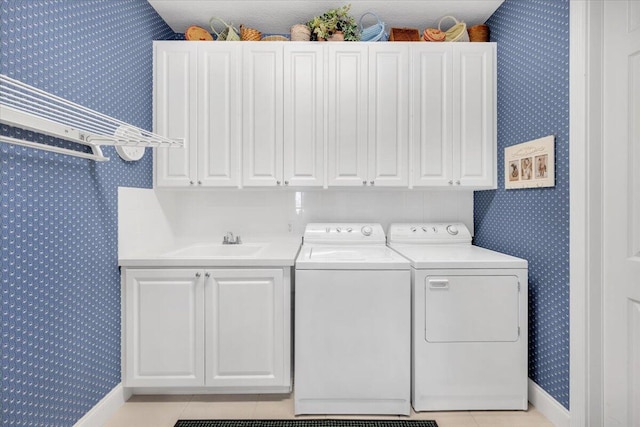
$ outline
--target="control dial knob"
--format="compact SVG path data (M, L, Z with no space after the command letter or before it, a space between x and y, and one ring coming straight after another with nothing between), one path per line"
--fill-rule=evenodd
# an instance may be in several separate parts
M449 234L454 236L458 234L458 228L454 225L448 225L446 229Z
M367 225L362 227L361 231L364 236L369 236L372 234L373 230L371 226L370 226Z

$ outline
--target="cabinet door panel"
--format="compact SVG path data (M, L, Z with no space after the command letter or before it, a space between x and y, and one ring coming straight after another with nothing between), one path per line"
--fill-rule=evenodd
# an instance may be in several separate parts
M197 270L155 270L127 270L125 285L125 333L126 339L124 377L125 385L129 387L144 386L204 386L204 324L203 281L201 277L196 277Z
M171 138L184 139L184 148L155 148L156 185L171 187L190 186L196 179L197 139L197 50L195 45L187 46L183 43L163 43L155 45L155 78L154 82L155 94L154 130L159 134Z
M454 133L454 157L461 159L453 166L460 169L454 171L454 175L459 176L460 185L467 186L495 188L496 182L495 164L496 152L495 113L496 109L495 92L495 44L479 46L472 44L468 46L456 46L454 58L454 121L453 125Z
M367 89L368 67L367 46L340 44L327 46L328 51L329 71L328 80L329 84L328 107L328 186L362 186L367 179Z
M205 383L209 386L272 386L283 385L285 369L284 314L284 298L290 295L285 295L283 281L283 271L278 269L260 270L230 270L209 270L211 276L206 288L206 329L207 379Z
M243 126L243 185L248 186L272 186L282 181L283 143L283 62L283 49L281 44L251 44L243 48L243 104L242 108Z
M369 132L368 154L369 158L368 178L371 185L382 186L408 186L408 105L409 93L408 88L409 72L408 49L406 45L384 44L372 44L369 48L369 100L368 104L369 116L368 122Z
M241 54L237 46L216 43L208 44L199 44L198 103L198 123L199 139L198 166L198 182L205 186L237 186L239 182L238 172L239 168L239 156L241 139L240 118L240 62Z
M324 75L323 56L324 50L322 45L314 46L306 45L299 47L295 44L287 44L284 49L284 176L285 184L305 186L324 186Z
M450 47L434 44L422 44L412 49L413 84L412 89L413 120L412 125L412 186L448 186L452 178L452 123L451 119L452 109L452 51Z

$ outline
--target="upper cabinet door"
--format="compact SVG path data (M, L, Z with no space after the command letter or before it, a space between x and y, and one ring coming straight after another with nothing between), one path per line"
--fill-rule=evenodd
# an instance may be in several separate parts
M157 158L155 164L156 186L191 186L196 184L197 130L197 44L186 45L182 42L163 42L154 44L155 59L154 64L154 85L155 89L154 116L154 131L166 137L184 139L184 148L157 148L155 152Z
M300 186L323 186L325 182L324 177L324 69L323 62L324 48L323 44L302 44L291 43L284 46L284 184Z
M369 46L369 96L368 109L369 113L368 124L369 129L368 134L369 141L368 148L369 165L368 172L369 184L379 186L408 186L408 150L409 62L408 47L404 44L399 45L392 43L374 43Z
M282 184L283 140L283 45L279 43L247 43L243 48L243 104L242 108L243 128L243 185L248 186L273 186Z
M199 143L198 160L198 183L203 186L239 186L239 158L241 139L241 62L241 51L234 44L220 43L198 43L198 139Z
M413 81L411 93L413 114L411 129L411 141L412 175L411 182L412 186L446 186L453 185L452 156L452 50L449 44L429 43L422 43L412 48L412 69Z
M329 43L327 47L328 51L328 121L328 133L327 137L328 149L328 186L361 186L367 183L367 113L368 67L367 44Z
M496 171L497 139L495 126L496 120L496 44L469 43L468 45L459 42L454 51L453 75L454 85L453 140L454 158L460 158L459 162L454 163L454 174L457 185L485 188L496 188Z

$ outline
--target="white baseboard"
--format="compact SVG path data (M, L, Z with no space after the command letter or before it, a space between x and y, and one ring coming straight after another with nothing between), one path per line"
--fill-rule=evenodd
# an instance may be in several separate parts
M76 427L99 427L104 425L131 396L131 391L122 387L122 384L119 384L106 395L88 412L73 426Z
M537 384L529 378L528 383L528 399L535 408L549 420L555 427L570 427L570 412L558 402Z

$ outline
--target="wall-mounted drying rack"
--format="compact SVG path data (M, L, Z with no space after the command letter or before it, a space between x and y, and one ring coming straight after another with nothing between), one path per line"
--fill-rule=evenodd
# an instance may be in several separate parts
M120 156L127 160L137 160L143 156L145 147L183 147L183 141L164 137L126 123L41 90L4 75L0 74L0 123L24 129L89 146L93 154L0 135L0 141L99 161L110 160L102 154L101 146L115 146Z

